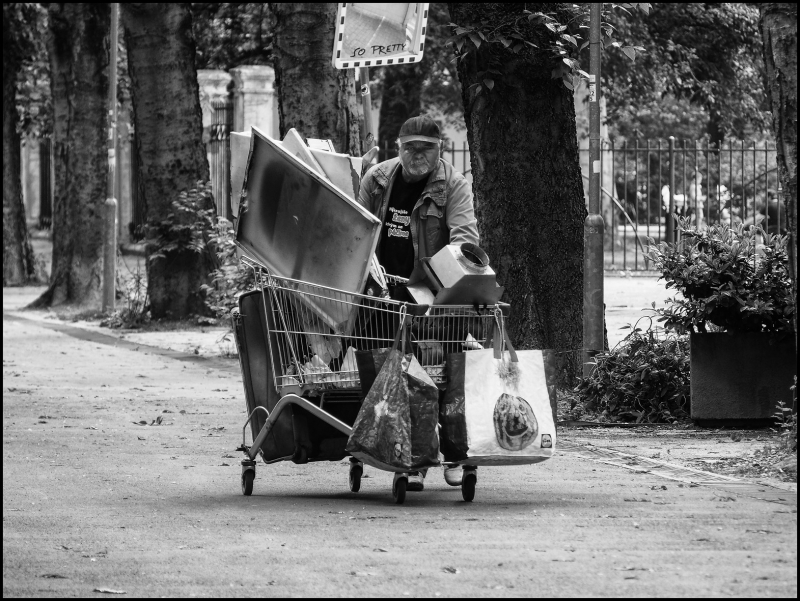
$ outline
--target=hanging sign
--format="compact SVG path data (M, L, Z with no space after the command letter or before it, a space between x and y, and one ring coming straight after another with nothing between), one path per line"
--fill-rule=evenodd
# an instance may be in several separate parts
M405 64L419 62L422 58L426 33L429 3L339 3L338 8L332 61L335 68L342 69Z

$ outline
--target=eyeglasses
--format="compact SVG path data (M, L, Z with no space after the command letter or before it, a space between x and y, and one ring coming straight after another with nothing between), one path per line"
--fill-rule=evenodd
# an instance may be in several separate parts
M421 142L410 142L406 143L400 143L400 147L402 152L409 154L430 152L439 148L439 145L435 143Z

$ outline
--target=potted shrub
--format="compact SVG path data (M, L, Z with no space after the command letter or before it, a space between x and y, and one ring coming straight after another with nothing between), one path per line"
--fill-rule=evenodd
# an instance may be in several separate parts
M667 301L667 307L655 310L666 329L690 334L691 416L693 420L769 420L780 401L791 403L791 388L796 370L796 354L793 330L794 305L788 268L787 237L766 233L758 227L715 225L703 230L692 228L687 220L679 222L680 240L674 244L650 242L648 256L667 283L667 287L676 289L681 295Z

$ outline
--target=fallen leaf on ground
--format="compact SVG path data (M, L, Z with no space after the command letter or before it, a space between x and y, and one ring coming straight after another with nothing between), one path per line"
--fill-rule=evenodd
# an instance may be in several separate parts
M375 552L388 552L384 549L380 548L376 548L372 550Z
M457 574L461 572L456 568L454 567L444 567L443 566L442 571L453 574Z
M58 574L43 574L39 577L50 579L68 579L68 577Z
M110 594L127 594L127 592L122 590L118 590L105 588L95 588L93 592L103 593Z

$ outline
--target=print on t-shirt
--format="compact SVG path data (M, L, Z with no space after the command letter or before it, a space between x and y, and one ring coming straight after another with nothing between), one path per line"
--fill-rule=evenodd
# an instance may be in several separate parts
M381 264L386 270L388 274L408 278L413 270L415 258L411 230L411 220L413 210L427 183L427 178L417 182L407 183L399 173L394 181L384 221L384 225L378 251L378 257Z
M408 211L404 209L399 209L391 206L387 208L392 218L386 221L387 230L387 235L390 237L397 237L408 238L410 234L410 216Z

